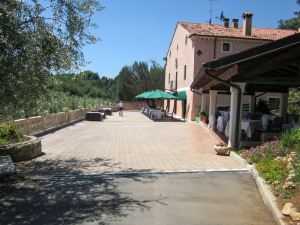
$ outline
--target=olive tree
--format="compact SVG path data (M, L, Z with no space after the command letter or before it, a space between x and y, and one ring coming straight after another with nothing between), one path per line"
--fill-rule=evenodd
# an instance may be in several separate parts
M82 52L82 47L87 44L95 43L98 39L91 34L91 28L96 27L92 22L92 16L103 8L97 0L51 0L47 1L41 0L0 0L0 97L0 115L5 116L13 116L19 111L25 112L35 110L38 100L45 97L49 92L49 88L53 83L51 74L76 68L84 63L84 58Z

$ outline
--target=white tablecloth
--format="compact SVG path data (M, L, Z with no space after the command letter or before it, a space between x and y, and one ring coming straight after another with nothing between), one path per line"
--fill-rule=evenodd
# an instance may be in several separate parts
M217 121L217 129L219 132L224 133L226 126L229 120L229 117L225 116L218 116Z
M241 123L241 129L244 130L248 138L251 138L253 135L255 131L255 130L260 129L262 128L262 124L261 120L243 120Z

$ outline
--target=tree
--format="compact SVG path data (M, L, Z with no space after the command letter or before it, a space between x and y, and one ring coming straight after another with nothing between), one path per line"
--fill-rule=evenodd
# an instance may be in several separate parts
M118 89L119 98L123 100L131 100L138 94L147 91L151 90L158 89L164 90L164 68L159 65L154 61L151 61L151 65L150 69L146 62L135 62L130 66L124 66L117 77Z
M289 113L296 114L300 115L300 90L299 88L297 89L291 89L289 92L289 102L288 109ZM297 12L294 12L295 17L292 18L287 20L280 20L279 23L279 28L286 29L293 29L298 30L296 29L300 28L300 11L295 11ZM300 7L300 0L296 0L299 5Z
M294 12L295 17L294 17L290 19L284 20L280 20L279 23L279 28L286 29L291 29L298 30L296 29L300 28L300 11L295 11L297 12ZM299 5L300 7L300 0L297 0L297 2Z
M97 38L90 33L90 28L95 27L91 20L94 13L101 10L101 6L97 0L51 0L47 1L41 0L28 0L24 1L16 0L1 0L0 9L0 97L0 115L13 115L18 111L33 111L37 106L39 98L40 99L49 93L49 88L53 83L52 73L76 68L84 63L83 55L81 50L84 45L96 42Z

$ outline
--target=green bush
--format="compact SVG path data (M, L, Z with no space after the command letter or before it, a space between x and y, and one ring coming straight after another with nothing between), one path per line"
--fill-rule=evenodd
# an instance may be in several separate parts
M297 183L299 183L300 181L300 156L299 153L296 157L296 158L293 163L294 173L295 171L295 176L293 177L293 181Z
M281 143L279 140L275 140L273 141L267 142L259 146L248 149L241 152L241 156L246 159L249 163L254 164L252 163L257 163L263 159L266 158L270 159L274 159L278 157L279 156L286 156L287 152L286 152L285 148L283 148Z
M295 129L290 132L285 132L282 136L282 145L283 147L292 148L298 148L295 150L299 149L300 139L300 128L296 129Z
M265 158L256 164L256 167L259 172L263 178L267 181L271 183L275 181L279 181L280 182L284 181L287 177L288 174L287 163L281 160L274 160L267 158Z
M1 125L0 126L0 144L5 145L3 144L7 144L14 143L24 141L26 140L26 137L16 130L15 126L11 124L3 124Z

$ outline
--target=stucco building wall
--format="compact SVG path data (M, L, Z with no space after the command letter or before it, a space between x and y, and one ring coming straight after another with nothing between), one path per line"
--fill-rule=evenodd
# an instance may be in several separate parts
M190 90L190 86L202 66L202 64L212 60L232 54L257 46L267 43L270 41L258 40L250 40L246 39L213 37L189 37L190 33L178 23L168 51L167 57L165 77L165 90L186 91L187 96L186 105L182 104L182 101L177 101L176 108L176 116L183 117L182 112L184 107L186 107L186 114L185 119L190 120L195 120L195 118L198 114L198 109L201 103L201 95L195 93ZM218 95L217 107L222 106L230 106L230 95ZM222 46L224 42L230 43L231 49L229 52L224 52ZM171 99L168 112L173 112L174 106L174 100ZM250 101L248 97L244 97L245 104L248 104L248 100ZM184 73L186 67L186 79L184 79ZM177 75L177 88L176 85L176 73ZM167 105L167 101L165 101L165 106Z

